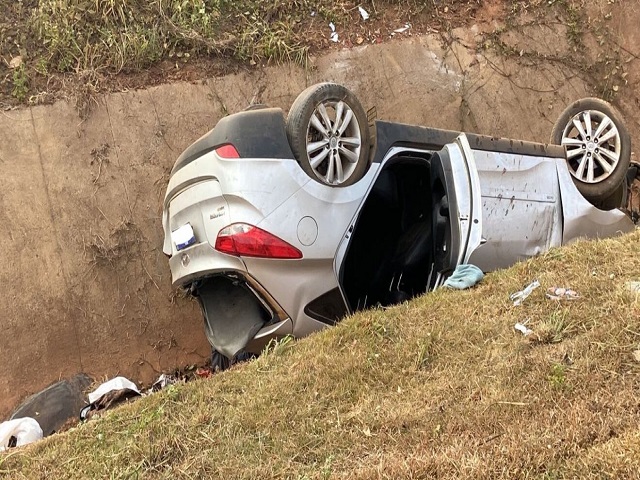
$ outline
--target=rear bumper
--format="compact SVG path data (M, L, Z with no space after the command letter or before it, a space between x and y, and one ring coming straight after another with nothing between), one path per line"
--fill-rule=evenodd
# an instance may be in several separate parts
M237 272L246 275L246 268L244 263L241 258L219 253L213 248L209 242L204 242L192 246L176 253L170 258L169 262L173 280L173 286L182 286L187 285L196 280L227 272Z

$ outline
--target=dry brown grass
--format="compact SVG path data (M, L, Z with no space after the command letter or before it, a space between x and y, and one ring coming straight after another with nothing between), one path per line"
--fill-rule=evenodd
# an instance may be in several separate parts
M370 310L348 319L336 328L297 342L285 342L257 360L206 380L175 386L60 435L0 457L0 474L10 478L290 478L294 479L355 478L506 478L556 479L569 478L638 478L640 467L640 403L638 396L640 365L632 356L640 344L640 302L623 285L640 275L639 232L615 239L582 243L549 252L542 257L490 275L473 291L440 291L387 310ZM548 286L569 286L582 294L579 301L559 303L544 298ZM543 285L519 307L512 306L508 295L536 279ZM514 323L527 319L534 334L526 338L514 330Z

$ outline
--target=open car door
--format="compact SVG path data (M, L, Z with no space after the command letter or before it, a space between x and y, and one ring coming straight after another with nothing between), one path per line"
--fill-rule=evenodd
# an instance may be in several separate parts
M459 264L467 262L471 253L481 244L482 222L479 180L471 150L465 135L461 135L438 151L416 148L392 147L386 153L372 185L338 249L335 266L341 290L351 311L380 304L386 305L403 301L440 286Z

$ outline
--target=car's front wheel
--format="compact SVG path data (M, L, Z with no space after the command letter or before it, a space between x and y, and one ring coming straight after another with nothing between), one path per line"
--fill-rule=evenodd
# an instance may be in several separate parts
M363 177L369 167L369 146L370 138L366 113L355 95L343 86L333 83L321 83L308 88L299 95L291 107L287 119L286 131L293 152L303 170L313 179L326 185L339 187L351 185Z
M596 98L584 98L573 103L561 114L552 131L551 142L565 147L567 165L577 187L584 197L594 204L610 198L621 188L630 165L631 151L631 142L629 134L619 112L609 103Z

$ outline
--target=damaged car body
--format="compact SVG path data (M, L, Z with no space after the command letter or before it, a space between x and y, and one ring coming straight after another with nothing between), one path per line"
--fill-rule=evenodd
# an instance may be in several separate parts
M558 144L540 144L382 121L370 121L355 96L340 84L317 84L302 92L285 118L281 109L255 108L225 117L178 158L172 170L163 208L164 251L169 257L173 285L186 287L199 300L205 320L205 331L214 351L229 359L248 352L258 354L271 339L292 335L298 338L335 324L346 315L363 308L401 302L441 286L458 265L472 262L486 272L507 266L582 237L606 237L635 228L629 216L616 208L605 210L595 207L613 201L621 205L626 192L625 176L629 167L628 134L614 112L584 115L585 109L568 113L561 126L579 124L581 129L559 128ZM581 182L591 188L589 201L579 189ZM596 186L606 181L606 191Z

